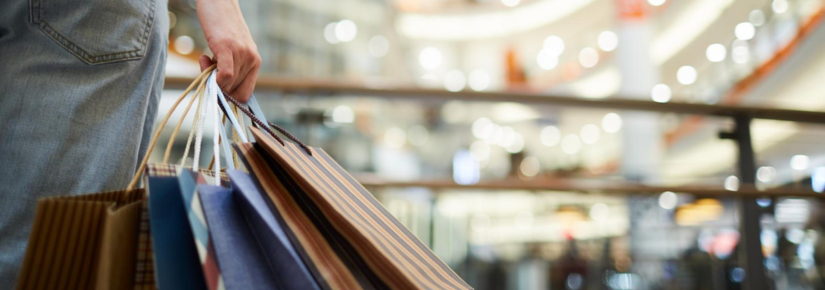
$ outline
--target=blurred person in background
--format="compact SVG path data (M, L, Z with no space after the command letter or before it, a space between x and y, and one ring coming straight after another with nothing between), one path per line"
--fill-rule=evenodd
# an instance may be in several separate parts
M0 130L0 266L0 290L14 287L25 250L38 199L51 196L121 190L127 186L148 146L163 84L168 41L169 19L166 0L27 1L23 0L7 0L0 4L0 88L2 94L0 116L4 123ZM243 102L252 94L261 60L236 0L197 0L197 14L213 57L200 56L201 69L217 63L217 82L224 91Z

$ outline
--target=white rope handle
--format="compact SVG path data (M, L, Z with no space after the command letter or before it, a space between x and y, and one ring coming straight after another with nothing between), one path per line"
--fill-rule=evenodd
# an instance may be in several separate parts
M220 180L221 182L220 173L221 165L219 153L220 153L220 140L219 136L226 134L222 134L221 118L218 107L218 94L220 89L215 82L215 74L214 71L207 80L207 87L210 88L210 92L215 96L209 95L209 104L213 118L214 133L213 142L214 165L213 170L215 177L215 185L221 186ZM226 140L224 135L224 142L230 142Z
M195 131L196 138L195 139L193 162L192 170L196 170L199 168L200 152L203 134L203 129L206 116L206 111L207 107L210 102L211 90L208 80L214 76L215 72L213 70L208 77L206 85L204 89L204 94L203 99L199 102L196 116L197 118L195 121L195 127L191 128Z

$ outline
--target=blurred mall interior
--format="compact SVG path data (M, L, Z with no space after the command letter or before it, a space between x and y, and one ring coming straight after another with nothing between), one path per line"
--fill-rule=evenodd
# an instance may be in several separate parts
M241 7L263 60L256 95L268 117L311 145L323 148L360 181L406 226L475 289L825 289L825 214L820 195L825 188L825 114L797 111L825 111L825 0L241 0ZM210 54L196 17L195 0L169 0L171 24L166 85L159 112L165 111L199 71L197 57ZM189 134L179 134L173 148L180 157ZM174 124L169 124L160 140L170 137ZM162 151L151 157L160 161Z

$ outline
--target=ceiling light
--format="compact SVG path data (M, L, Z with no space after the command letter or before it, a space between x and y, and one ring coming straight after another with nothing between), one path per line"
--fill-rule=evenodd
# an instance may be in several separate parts
M586 68L591 68L595 66L599 61L599 57L598 52L594 49L590 47L586 47L580 51L579 56L579 61L582 66Z
M692 84L696 81L697 77L697 72L695 68L691 66L683 66L678 69L677 74L677 78L678 82L684 85L688 85Z
M653 6L659 6L663 5L666 1L667 0L648 0L648 3Z
M753 25L758 27L764 24L765 22L765 14L761 10L757 9L752 11L749 14L749 20Z
M714 62L719 62L724 61L725 57L726 59L727 50L725 46L721 44L716 43L708 46L706 50L706 56L709 61Z
M615 32L609 31L604 31L599 34L598 39L598 47L604 51L613 51L617 47L618 43L618 37Z
M476 69L471 72L469 76L469 85L472 90L477 91L482 91L488 88L491 82L491 78L489 74L484 70L480 69Z
M551 35L546 38L543 42L543 49L550 53L551 55L558 56L564 52L565 46L564 40L555 35Z
M788 4L787 0L774 0L771 5L774 12L778 14L785 13L788 9Z
M622 126L622 119L618 114L614 113L608 113L603 117L602 122L602 128L605 132L612 133L618 132Z
M670 101L671 97L671 91L670 87L665 84L658 84L654 86L653 87L651 91L651 97L653 101L660 103L666 103Z
M808 169L809 163L809 157L805 155L796 155L791 158L790 163L791 167L795 170L799 170L799 171Z
M446 90L453 92L457 92L462 90L465 88L467 81L465 75L461 71L457 70L451 70L445 75L444 80L444 85Z
M509 7L513 7L517 6L520 2L520 0L501 0L501 1L505 6Z
M349 20L342 20L335 25L335 36L342 42L347 42L352 41L356 37L357 33L357 27L353 21Z
M735 35L737 39L745 40L749 40L753 38L755 35L755 29L754 25L748 22L744 22L737 24L735 28Z
M422 67L426 69L435 69L439 67L442 63L443 59L441 52L437 49L433 47L427 47L422 50L419 55L419 62Z

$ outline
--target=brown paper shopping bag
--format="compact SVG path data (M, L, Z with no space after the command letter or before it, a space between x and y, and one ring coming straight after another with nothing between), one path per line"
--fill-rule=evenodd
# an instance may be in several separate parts
M42 199L38 202L35 220L21 273L18 280L17 289L126 289L146 284L153 285L153 280L141 275L140 281L136 281L137 260L142 259L140 264L144 265L140 272L144 274L151 274L151 262L146 260L150 255L139 255L140 231L141 218L145 208L145 195L142 189L110 192L77 196L67 196Z

